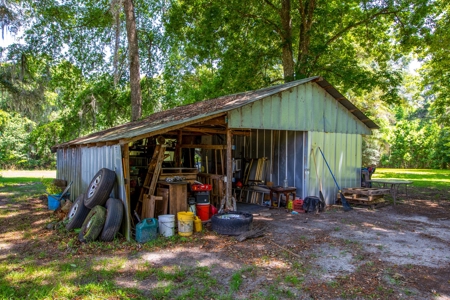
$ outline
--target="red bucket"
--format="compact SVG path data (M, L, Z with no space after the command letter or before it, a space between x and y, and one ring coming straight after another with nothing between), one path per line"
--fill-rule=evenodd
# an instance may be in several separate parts
M213 205L210 205L210 215L211 217L216 214L218 213L218 212L217 208Z
M210 204L208 203L197 203L196 206L197 215L202 221L206 221L210 219Z

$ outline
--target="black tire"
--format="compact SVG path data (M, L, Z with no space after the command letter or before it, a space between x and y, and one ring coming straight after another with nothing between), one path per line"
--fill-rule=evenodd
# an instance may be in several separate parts
M123 216L123 205L121 199L109 198L106 203L106 220L102 231L99 238L100 241L109 242L113 240L121 225Z
M68 222L66 225L66 230L70 230L81 227L86 217L90 211L90 209L85 206L84 203L85 194L80 194L75 201L70 210L66 218Z
M220 213L212 216L211 221L212 229L219 234L226 235L239 235L250 230L251 225L253 220L252 214L240 212L228 212L226 213Z
M86 242L95 241L99 235L103 228L105 222L106 216L106 210L104 207L97 205L91 210L82 225L80 233L78 238L80 242Z
M113 188L115 181L116 176L115 172L111 170L106 168L101 168L93 178L90 183L87 189L84 203L86 207L93 209L92 208L97 205L104 205L110 194Z

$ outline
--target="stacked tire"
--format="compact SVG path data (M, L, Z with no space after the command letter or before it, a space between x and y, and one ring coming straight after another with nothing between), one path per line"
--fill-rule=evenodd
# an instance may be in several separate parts
M81 242L89 242L97 239L108 242L113 240L121 225L123 214L123 205L121 200L109 197L114 186L116 177L114 171L106 168L102 168L95 174L88 187L86 193L79 195L72 207L67 217L68 221L66 225L66 230L71 230L77 228L81 228L78 238Z

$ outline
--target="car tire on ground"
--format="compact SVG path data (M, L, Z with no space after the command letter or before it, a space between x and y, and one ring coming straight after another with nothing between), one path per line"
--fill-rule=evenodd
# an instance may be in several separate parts
M123 216L123 205L121 199L109 198L106 203L106 220L102 231L98 240L102 241L109 242L113 240L121 225Z
M97 205L91 210L82 225L80 233L78 238L80 242L88 242L96 240L103 228L105 222L106 216L106 210L104 207Z
M85 200L84 202L85 206L92 209L95 205L104 205L110 194L113 188L115 181L116 176L115 172L111 170L106 168L101 168L96 174L91 181L86 192Z
M90 210L90 209L85 206L84 203L85 194L80 194L75 201L70 210L66 218L68 222L66 225L66 230L70 230L81 227L88 214Z
M250 230L253 219L252 214L240 212L229 212L225 213L221 213L214 215L211 219L212 229L219 234L226 235L239 235Z

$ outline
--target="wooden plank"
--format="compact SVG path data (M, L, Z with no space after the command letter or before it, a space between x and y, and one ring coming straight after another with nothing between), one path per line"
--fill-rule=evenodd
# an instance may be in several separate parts
M155 196L146 194L145 193L142 202L142 207L141 220L148 218L152 218L154 217L155 207Z
M198 169L196 168L162 168L160 174L170 174L172 175L177 174L196 174L198 173Z
M353 203L357 204L366 205L371 205L375 204L382 203L386 202L384 198L380 198L372 201L369 201L357 199L348 199L348 202L353 204Z
M227 146L225 145L216 145L198 144L185 144L181 145L181 148L188 148L193 149L191 148L208 149L226 149Z
M198 123L198 124L205 125L219 125L226 126L226 122L224 114L223 116L217 117L213 119L211 119L204 121Z
M353 194L368 195L381 195L388 194L390 193L390 189L374 188L345 188L341 190L343 191L341 192Z
M220 134L225 135L226 133L226 131L224 130L209 128L191 127L185 127L184 126L183 131L192 132L210 133L213 134Z
M384 198L379 198L371 200L370 201L366 198L347 198L346 196L347 202L348 202L352 204L371 205L375 204L380 203L386 202ZM340 195L338 192L337 197L338 201L340 201Z
M232 132L228 127L227 131L226 142L227 142L226 153L226 174L227 178L226 185L226 194L227 200L231 199L232 195Z
M181 146L182 136L182 130L179 130L177 136L177 141L175 149L175 159L174 157L176 167L181 167L182 161L181 162L182 154L182 150L180 146Z
M173 214L175 215L179 212L188 210L187 199L187 184L170 184L169 187L169 214Z
M374 201L378 199L382 199L384 196L384 195L366 196L362 195L358 195L354 194L352 198L347 200L356 200L369 202Z
M169 195L169 189L167 188L157 188L156 195L157 193L158 199L162 199L161 201L157 201L155 204L155 217L160 216L158 215L163 215L167 214L168 209Z
M122 222L121 231L124 235L129 242L131 238L131 227L135 225L131 216L130 187L130 183L129 176L130 178L129 169L130 169L129 164L129 147L126 143L123 147L123 153L122 166L124 179L125 193L125 199L121 199L124 206L125 212L125 222Z

